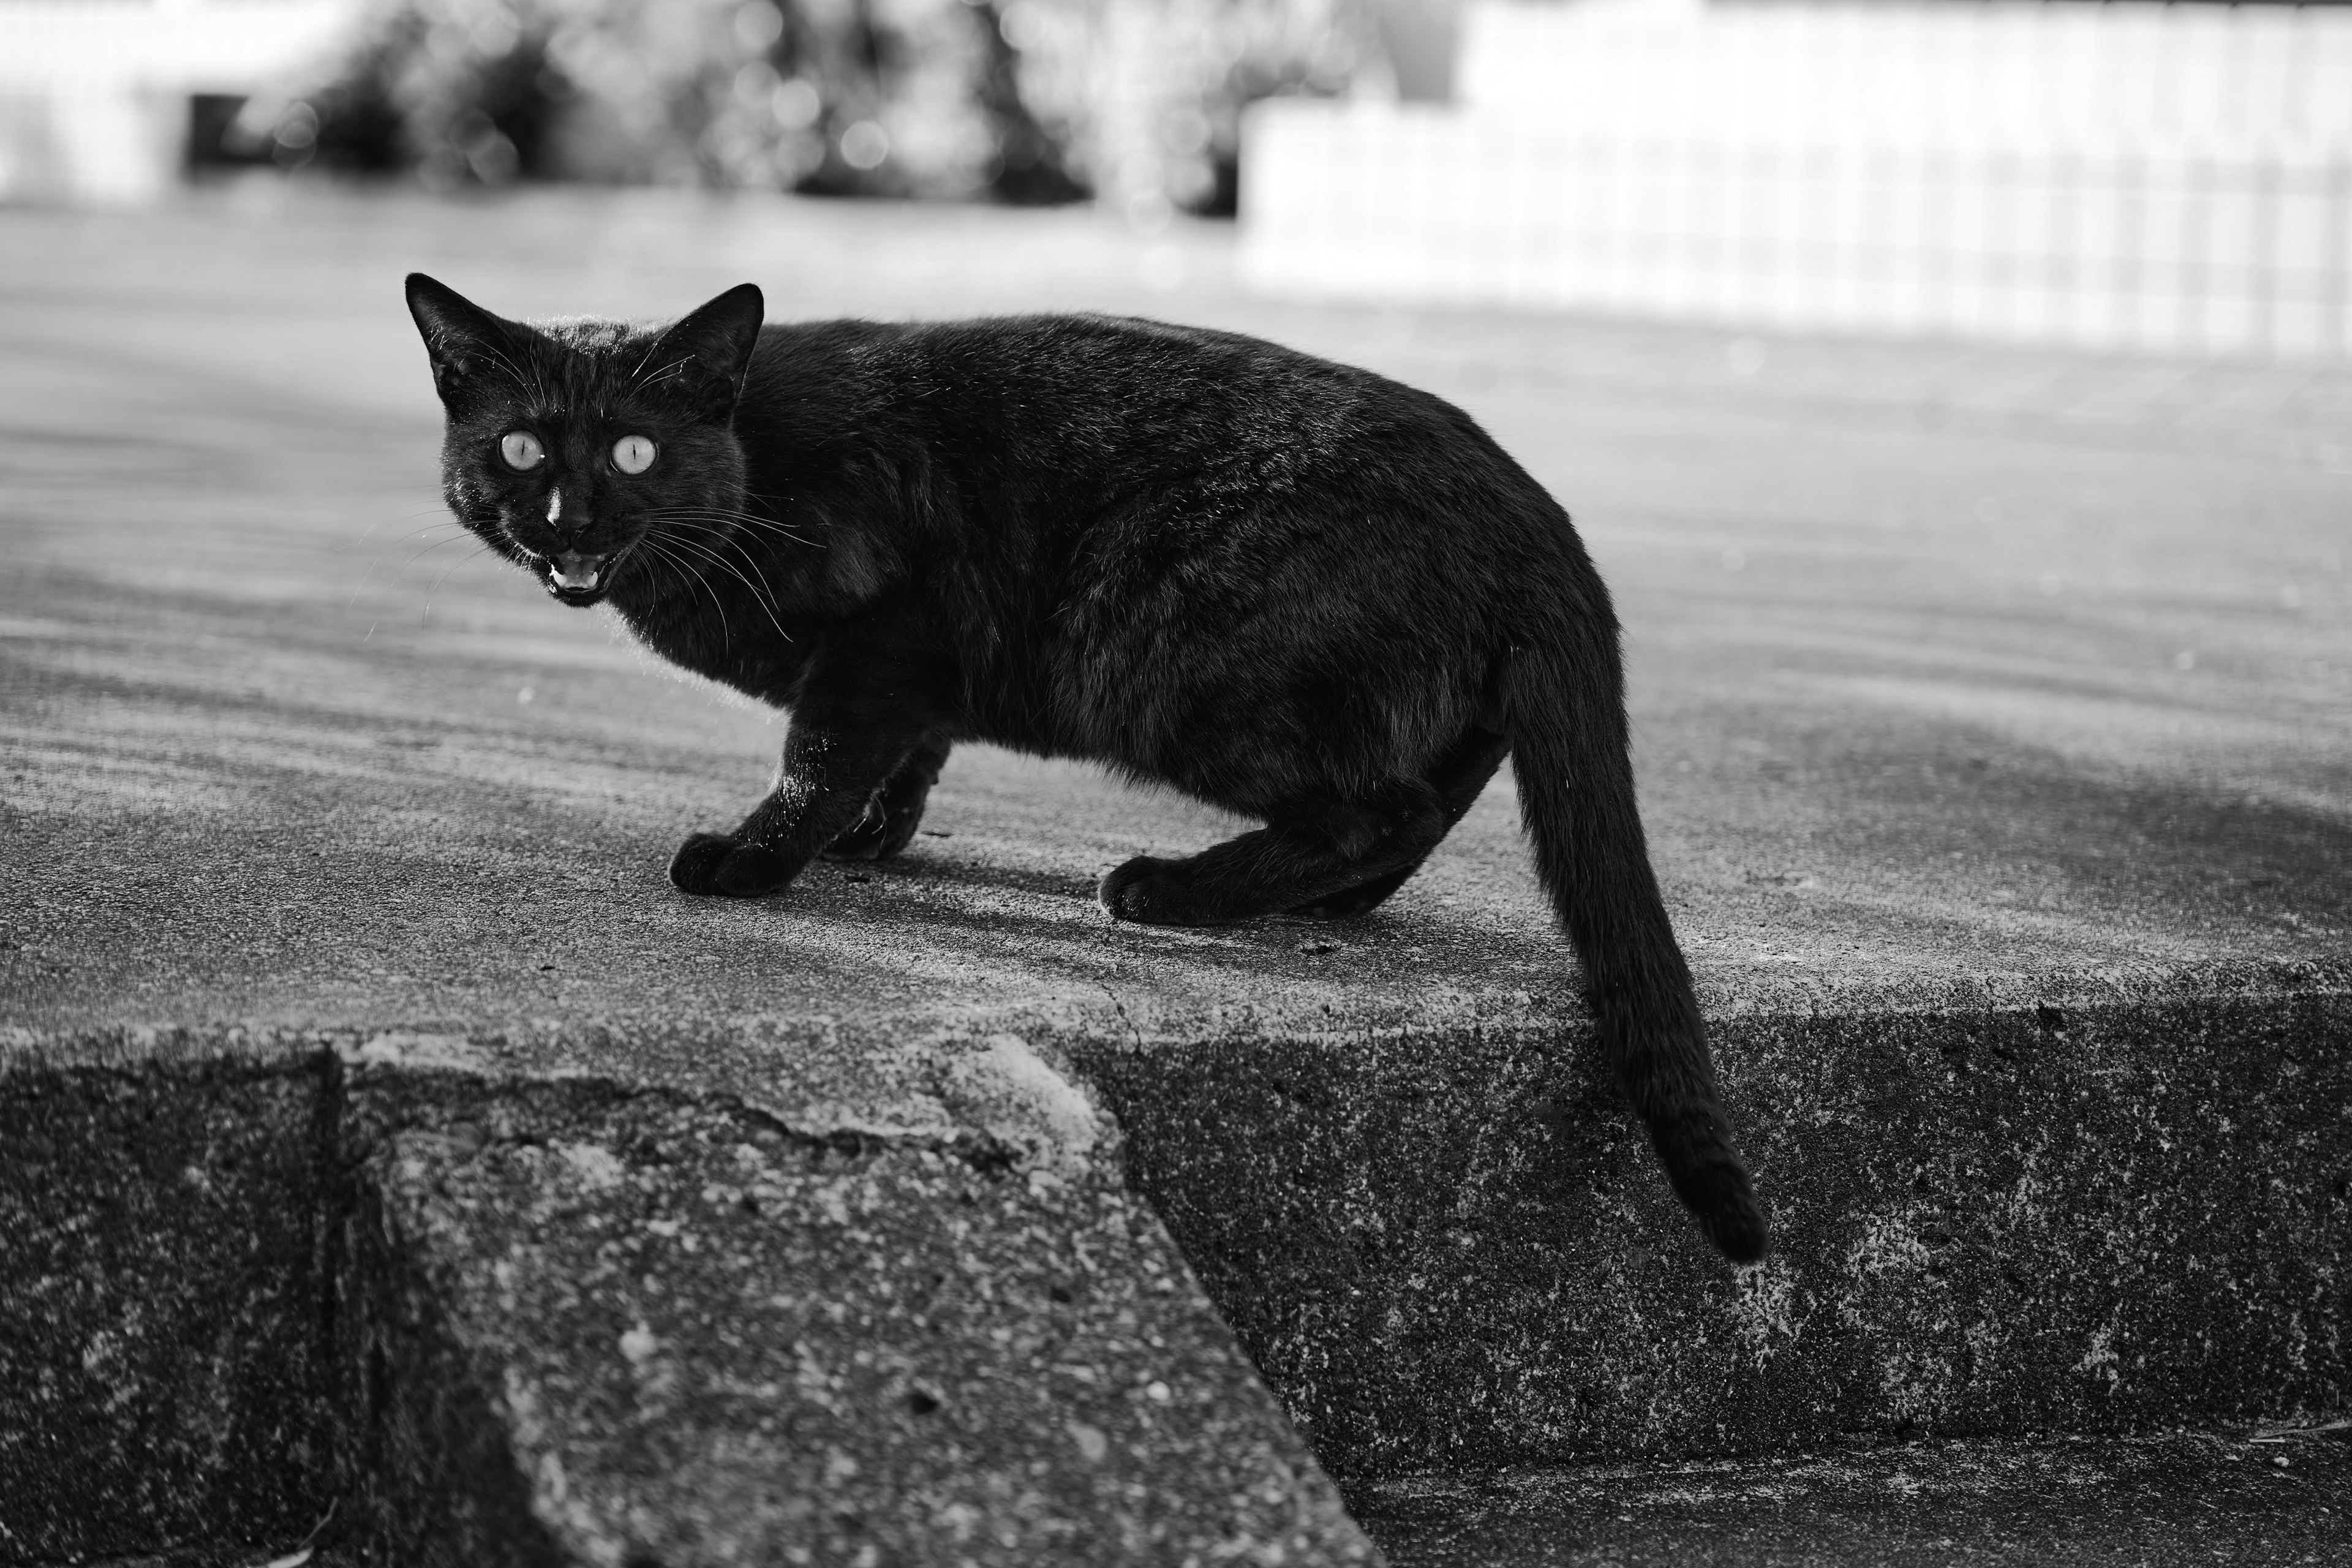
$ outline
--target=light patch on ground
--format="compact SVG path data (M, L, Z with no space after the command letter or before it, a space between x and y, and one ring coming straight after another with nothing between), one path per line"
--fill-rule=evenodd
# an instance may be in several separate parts
M2119 1390L2121 1383L2118 1357L2112 1345L2118 1324L2112 1317L2109 1321L2093 1333L2084 1356L2072 1370L2088 1375L2105 1377L2111 1395Z
M1759 1366L1768 1363L1780 1350L1795 1345L1813 1310L1810 1300L1800 1310L1797 1274L1785 1260L1775 1257L1756 1267L1740 1270L1736 1277L1736 1293L1732 1305L1736 1330L1743 1344Z
M2246 757L2268 758L2310 749L2305 717L2273 702L2202 706L2188 716L2177 703L2151 700L2146 687L2122 686L2108 693L2068 693L2050 689L2044 668L2020 667L2013 680L1872 675L1828 679L1821 683L1844 695L1975 727L2085 761L2174 771L2189 756L2240 782L2275 788L2275 766L2243 767ZM2026 679L2037 680L2029 696L2021 687Z
M115 812L153 812L161 814L232 813L247 803L208 770L165 760L100 754L83 748L20 744L1 757L9 771L7 803L23 813L70 817L87 816L94 806Z
M353 1049L342 1052L346 1061L354 1065L478 1070L488 1065L486 1056L463 1036L387 1030L372 1037Z
M0 615L0 638L51 640L67 640L84 634L87 628L72 623L36 617Z
M1948 1359L1909 1349L1882 1358L1879 1364L1881 1388L1890 1414L1900 1422L1923 1422L1946 1415L1951 1401L1952 1387L1957 1379Z
M1020 1036L997 1034L952 1056L945 1064L940 1092L955 1111L993 1137L1029 1149L1045 1167L1065 1175L1079 1174L1101 1138L1103 1128L1086 1094L1037 1055Z
M503 1377L504 1403L519 1452L537 1455L530 1467L534 1510L542 1517L568 1527L572 1540L598 1568L618 1568L625 1556L624 1546L603 1529L601 1521L587 1499L574 1493L535 1385L517 1369L509 1366Z
M1929 1260L1928 1250L1918 1236L1910 1213L1866 1215L1863 1219L1860 1237L1846 1255L1845 1268L1858 1282L1868 1277L1922 1270Z
M621 1186L626 1180L626 1170L617 1157L601 1146L584 1142L566 1142L557 1144L557 1150L582 1184L591 1192L607 1192Z

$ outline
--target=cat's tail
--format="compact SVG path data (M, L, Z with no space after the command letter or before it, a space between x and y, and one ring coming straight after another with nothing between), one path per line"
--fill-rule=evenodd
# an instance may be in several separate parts
M1671 1184L1708 1238L1734 1262L1755 1263L1768 1250L1767 1228L1718 1100L1697 1004L1648 858L1636 804L1622 696L1622 665L1613 618L1603 609L1595 626L1549 626L1541 642L1523 638L1504 659L1499 689L1525 825L1533 841L1537 870L1583 968L1605 1058L1643 1122Z

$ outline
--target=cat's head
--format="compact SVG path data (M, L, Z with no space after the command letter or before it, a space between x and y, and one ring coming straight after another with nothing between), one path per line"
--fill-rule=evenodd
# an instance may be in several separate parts
M591 605L650 571L665 549L660 534L687 544L742 504L743 460L730 421L761 326L763 297L753 284L734 287L667 328L585 320L525 323L493 316L425 274L406 279L406 300L430 354L435 383L447 416L443 458L444 494L456 518L500 552L532 573L552 596L574 607Z

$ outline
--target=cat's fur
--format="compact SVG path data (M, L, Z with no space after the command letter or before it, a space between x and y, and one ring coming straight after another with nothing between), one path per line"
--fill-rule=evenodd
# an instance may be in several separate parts
M1104 878L1099 898L1116 919L1176 924L1360 914L1396 890L1465 811L1510 753L1538 872L1580 961L1606 1051L1676 1190L1717 1247L1742 1262L1763 1256L1767 1231L1718 1105L1699 1012L1647 858L1627 749L1617 626L1609 597L1565 512L1464 413L1425 392L1243 336L1129 320L1069 315L898 326L853 321L763 326L758 289L735 288L667 328L502 321L419 274L406 287L447 415L444 490L459 520L569 604L609 599L642 640L675 663L792 711L777 785L735 829L688 837L669 873L687 892L746 897L779 891L815 856L886 857L907 844L950 745L965 739L1103 763L1267 824L1187 859L1133 858ZM543 442L547 460L519 473L499 458L501 437L520 428ZM653 466L632 477L614 463L614 441L634 433L657 444Z

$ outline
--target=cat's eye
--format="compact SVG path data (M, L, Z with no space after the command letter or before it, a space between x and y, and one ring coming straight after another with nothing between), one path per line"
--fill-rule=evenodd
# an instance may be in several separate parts
M620 438L613 447L612 461L622 473L635 475L646 471L654 461L656 450L654 443L644 436L631 435Z
M499 448L502 458L510 468L520 470L527 470L536 467L544 459L545 452L541 441L528 431L510 431L501 438Z

